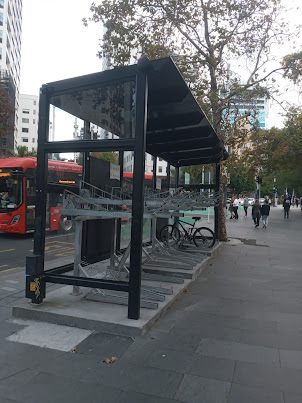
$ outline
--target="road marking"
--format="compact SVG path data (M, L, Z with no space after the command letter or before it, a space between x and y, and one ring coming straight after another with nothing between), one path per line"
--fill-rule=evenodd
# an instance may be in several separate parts
M70 242L56 241L52 241L50 242L46 242L46 244L56 243L65 244L69 244L74 245L74 242Z
M74 250L74 244L70 244L73 245L73 246L54 245L45 246L44 252L46 253L44 254L52 254L57 252L64 251L64 252L68 250L73 253ZM33 252L33 249L32 249L28 251L31 252ZM69 244L68 242L67 244Z
M18 284L18 281L12 280L5 280L5 282L12 284Z
M72 255L71 251L70 253L65 252L67 253L55 254L55 256L71 256Z
M49 236L45 239L51 239L63 237L66 237L66 235L68 236L69 235L70 236L74 234L61 234L63 235L57 235Z
M9 291L16 291L16 289L15 288L7 287L1 287L2 290Z
M9 266L7 265L1 265L0 268Z
M20 269L20 267L17 267L13 268L7 269L0 271L0 274L6 272L18 269Z
M1 253L17 250L15 249L10 249L1 251L0 252Z

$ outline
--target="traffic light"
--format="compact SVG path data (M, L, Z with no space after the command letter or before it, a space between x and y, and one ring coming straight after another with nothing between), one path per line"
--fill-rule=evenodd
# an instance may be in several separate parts
M256 181L257 183L262 184L262 178L258 176L257 175Z

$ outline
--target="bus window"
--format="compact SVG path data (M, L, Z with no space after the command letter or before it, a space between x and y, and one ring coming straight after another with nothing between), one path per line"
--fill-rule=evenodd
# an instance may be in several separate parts
M6 170L2 169L0 175L0 198L1 206L0 204L1 211L9 211L18 207L22 202L22 179L23 179L20 175L16 175L10 170Z

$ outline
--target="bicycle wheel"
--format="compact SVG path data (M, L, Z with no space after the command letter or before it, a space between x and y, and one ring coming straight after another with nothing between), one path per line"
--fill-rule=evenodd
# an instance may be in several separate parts
M193 241L194 243L197 247L210 248L214 245L216 240L215 235L213 231L206 227L201 227L195 230L193 237Z
M172 246L176 246L180 240L180 231L175 226L171 225L166 225L160 229L160 240L167 245Z

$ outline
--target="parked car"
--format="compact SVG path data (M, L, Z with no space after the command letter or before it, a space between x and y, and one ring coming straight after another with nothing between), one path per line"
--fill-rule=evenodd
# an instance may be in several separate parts
M260 198L259 200L260 204L264 204L265 200L265 198Z
M253 198L248 198L248 203L249 205L253 205L255 201L255 199Z

